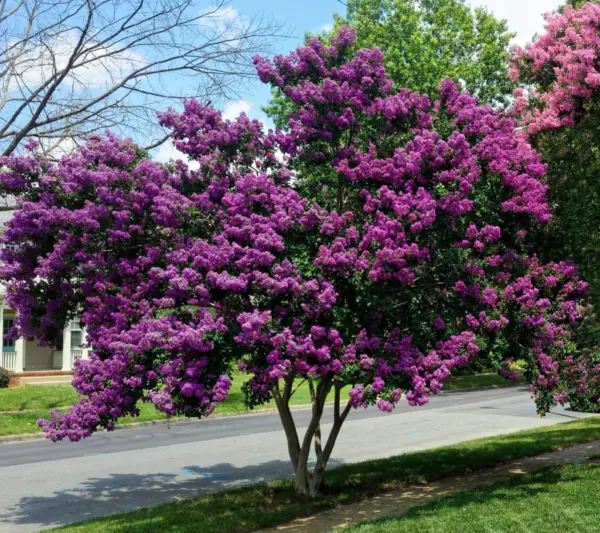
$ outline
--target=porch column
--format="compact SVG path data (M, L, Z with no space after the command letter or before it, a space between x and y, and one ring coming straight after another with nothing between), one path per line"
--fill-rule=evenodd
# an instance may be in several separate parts
M71 337L71 326L70 322L68 322L63 332L63 342L62 365L62 371L70 371L72 368L72 360Z
M85 327L82 327L82 359L87 359L89 358L89 354L90 348L87 343L87 331Z
M26 339L23 337L19 337L15 342L16 359L15 363L15 367L14 372L23 372L25 363L26 351Z

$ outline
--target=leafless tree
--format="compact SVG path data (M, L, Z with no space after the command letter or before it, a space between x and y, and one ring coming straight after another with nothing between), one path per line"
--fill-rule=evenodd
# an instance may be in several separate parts
M240 92L240 83L255 75L250 59L255 54L268 52L273 39L282 33L282 28L274 22L259 15L250 18L240 15L224 0L207 1L199 0L0 0L0 154L11 154L29 137L35 138L47 155L69 150L89 134L107 129L129 136L147 148L155 147L165 140L165 134L157 124L155 113L179 99L190 96L215 103Z

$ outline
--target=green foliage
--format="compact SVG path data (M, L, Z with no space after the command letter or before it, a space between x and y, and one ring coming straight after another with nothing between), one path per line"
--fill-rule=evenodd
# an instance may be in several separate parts
M599 0L566 0L564 4L558 8L558 11L562 12L566 6L569 6L574 8L578 8L582 6L583 4L588 3L598 3Z
M8 371L4 367L0 367L0 389L9 387L8 386L10 381L10 375Z
M587 394L579 393L571 393L568 400L571 408L577 412L596 413L600 410L600 406Z
M362 48L380 47L386 56L385 64L387 73L398 87L407 87L422 93L433 94L443 78L450 77L456 81L463 80L466 89L486 103L505 103L514 86L507 77L508 44L513 35L508 32L506 21L497 19L483 8L472 9L462 0L348 0L346 19L338 18L337 25L347 22L357 30L357 47Z
M590 283L592 296L596 309L600 303L600 129L600 101L591 101L586 106L586 118L578 122L575 126L539 133L533 140L534 147L543 154L544 162L548 164L547 179L549 187L549 198L554 214L544 246L546 258L561 259L571 258L580 266L584 279Z
M500 334L489 338L487 341L481 340L478 344L482 352L486 354L485 357L479 357L474 360L471 370L477 372L497 372L502 368L502 364L509 354L511 347L507 339L504 335Z

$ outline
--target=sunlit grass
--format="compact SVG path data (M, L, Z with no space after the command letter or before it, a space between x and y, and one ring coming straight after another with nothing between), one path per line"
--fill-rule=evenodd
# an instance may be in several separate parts
M489 487L459 493L421 507L414 508L403 516L355 526L345 530L349 533L479 533L524 533L533 532L556 533L595 533L599 531L600 512L597 499L600 488L600 464L588 463L547 469Z

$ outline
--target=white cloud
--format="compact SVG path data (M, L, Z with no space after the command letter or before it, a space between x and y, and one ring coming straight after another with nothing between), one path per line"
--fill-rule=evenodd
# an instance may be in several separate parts
M234 101L226 105L224 109L222 114L224 119L229 120L233 120L237 118L241 113L245 113L246 115L250 116L252 109L251 104L244 100L237 100L239 101Z
M165 163L171 161L182 160L188 164L189 168L194 169L194 170L200 167L197 161L191 161L186 154L179 151L173 144L172 140L168 139L166 142L161 145L155 155L154 159L160 162Z
M240 15L236 9L230 6L221 6L209 5L199 20L199 24L200 30L208 34L209 37L218 39L220 41L224 41L221 46L231 47L235 48L241 40L236 38L242 34L244 27L248 24L248 20L244 17Z
M561 0L469 0L470 4L475 7L487 7L496 17L505 19L507 20L510 31L516 33L513 43L522 46L530 42L535 34L543 32L544 23L543 14L554 10L565 2Z
M177 150L173 144L172 140L169 139L161 145L158 150L155 157L156 160L162 162L167 162L173 160L181 159L185 160L186 156Z
M224 23L230 22L237 19L239 15L238 11L234 8L230 6L222 6L217 9L217 7L211 4L205 12L207 20L213 22L217 26Z
M233 101L224 106L222 113L223 118L227 120L235 120L241 113L245 113L249 118L259 120L262 124L265 132L271 129L275 130L275 125L272 119L268 116L257 106L245 100L241 99L242 100Z
M319 34L323 32L330 32L332 31L334 27L333 24L329 23L327 23L317 28L317 30L313 33Z
M58 137L56 138L46 138L40 140L40 148L43 154L47 157L58 159L73 152L78 145L72 138L64 138Z
M45 82L54 71L53 64L58 72L66 67L79 38L78 32L73 30L63 34L52 42L46 43L33 43L26 49L19 52L18 61L20 65L19 76L7 76L3 81L11 92L26 87L32 89ZM135 69L145 64L146 60L141 54L128 50L106 57L107 54L114 53L116 47L99 47L77 59L77 63L86 63L73 69L65 79L63 85L68 86L75 92L91 88L111 85L120 80ZM95 43L91 41L86 44L86 48L93 47Z

